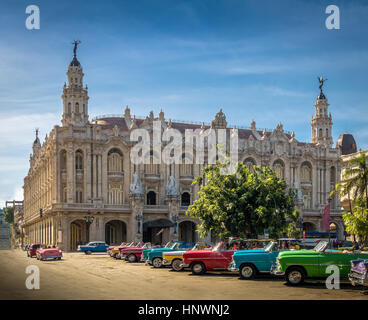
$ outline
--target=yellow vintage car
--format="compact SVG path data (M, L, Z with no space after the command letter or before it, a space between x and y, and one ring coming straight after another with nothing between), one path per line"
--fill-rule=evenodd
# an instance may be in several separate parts
M171 251L167 252L162 252L163 260L162 264L165 266L171 266L171 268L175 271L180 271L183 269L181 265L183 261L183 254L187 251ZM197 242L193 248L188 250L211 250L211 246L208 245L204 242Z
M118 259L120 259L120 249L125 248L132 246L133 246L136 244L133 242L129 243L123 243L119 246L116 246L111 249L109 253L111 257Z

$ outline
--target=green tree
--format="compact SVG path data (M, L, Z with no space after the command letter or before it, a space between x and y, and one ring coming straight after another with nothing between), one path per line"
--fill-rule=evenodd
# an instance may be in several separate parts
M362 243L360 248L364 248L368 242L368 209L359 206L355 206L351 213L343 212L343 219L346 227L346 231L352 234L360 239Z
M203 176L197 177L192 184L200 185L199 198L187 209L187 215L199 218L201 222L197 229L202 238L207 236L209 231L216 236L222 238L230 236L247 237L255 237L268 229L270 237L278 237L287 225L286 218L291 216L294 209L295 191L289 188L284 180L280 180L270 168L254 166L252 171L240 162L232 174L223 174L226 165L222 162L215 165L211 165L203 169Z
M12 207L6 207L3 211L4 219L6 223L11 224L14 222L14 208Z
M299 225L300 212L297 210L295 210L289 217L290 220L289 223L286 228L286 233L289 238L299 238L301 237L301 233L298 223Z
M367 158L364 153L361 153L360 156L352 159L348 162L349 168L343 173L343 178L347 180L346 184L344 188L345 192L353 192L353 201L356 202L360 199L364 199L365 203L365 208L368 208L368 162Z

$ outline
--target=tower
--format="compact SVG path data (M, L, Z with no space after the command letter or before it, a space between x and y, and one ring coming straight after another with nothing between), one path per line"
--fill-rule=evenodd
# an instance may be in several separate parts
M332 120L331 113L328 113L328 109L329 105L326 97L323 92L323 85L326 80L321 77L317 79L319 79L320 84L319 89L320 87L320 93L317 98L315 105L315 114L312 118L311 126L312 128L312 142L318 145L322 145L327 147L331 147L333 143L332 134L332 124L333 126Z
M63 110L62 123L64 127L70 124L75 125L85 125L88 121L88 90L87 86L83 89L83 77L84 75L82 67L80 63L77 59L77 47L80 41L74 41L74 55L73 59L69 65L67 75L68 80L68 84L64 84L62 97L63 101Z

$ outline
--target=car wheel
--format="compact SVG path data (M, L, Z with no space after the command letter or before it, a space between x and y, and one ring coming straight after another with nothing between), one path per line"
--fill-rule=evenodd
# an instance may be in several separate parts
M181 259L174 259L174 260L171 265L171 266L174 271L178 271L177 272L182 270L183 268L181 267L182 261Z
M137 261L137 259L136 255L132 254L131 254L127 257L127 261L131 263L133 263Z
M93 252L89 250L88 250L84 252L86 253L85 254L89 255Z
M61 260L61 257L58 257L57 260Z
M162 259L158 257L157 257L152 260L152 264L154 268L161 268L162 266Z
M286 272L285 277L286 275L286 280L289 285L297 286L303 283L305 278L305 273L303 269L298 267L290 267Z
M196 262L192 264L191 268L192 274L196 275L200 275L205 273L206 271L206 269L203 263L199 262Z
M257 271L253 265L249 264L245 264L240 267L239 273L242 279L246 279L251 280L249 279L254 279L255 276Z

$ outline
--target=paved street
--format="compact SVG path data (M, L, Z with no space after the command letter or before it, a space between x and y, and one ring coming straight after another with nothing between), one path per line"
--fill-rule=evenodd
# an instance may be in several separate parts
M238 275L227 275L214 273L202 276L194 276L189 272L174 272L167 269L154 269L141 263L130 264L124 261L112 259L105 254L93 254L89 256L79 253L66 253L62 261L39 261L34 258L27 258L26 253L20 250L0 251L0 299L308 299L368 299L368 296L359 289L346 284L342 286L341 290L327 290L323 283L308 283L302 287L292 288L285 285L283 281L266 276L254 281L239 280ZM25 286L25 280L27 276L25 272L26 267L33 264L39 266L41 283L40 290L27 290Z

